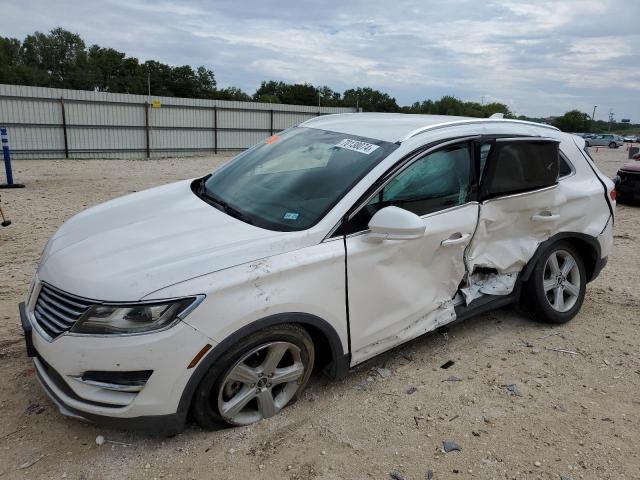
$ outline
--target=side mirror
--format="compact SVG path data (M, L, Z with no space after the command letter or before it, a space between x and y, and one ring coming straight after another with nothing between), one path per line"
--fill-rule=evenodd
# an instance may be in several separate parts
M378 211L371 219L368 225L371 232L369 238L396 240L403 240L414 239L422 237L425 231L425 225L423 220L415 214L409 211L393 206L389 206Z

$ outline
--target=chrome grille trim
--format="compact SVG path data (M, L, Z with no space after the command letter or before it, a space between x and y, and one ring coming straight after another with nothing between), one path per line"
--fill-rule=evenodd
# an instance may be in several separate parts
M47 284L43 283L36 302L34 312L34 316L36 321L43 331L53 339L65 332L69 331L80 317L89 309L92 303L84 299L69 294L56 289Z

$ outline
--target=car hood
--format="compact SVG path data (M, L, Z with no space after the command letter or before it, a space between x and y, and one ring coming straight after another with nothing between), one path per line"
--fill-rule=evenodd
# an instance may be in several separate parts
M303 232L276 232L249 225L207 204L193 193L188 180L128 195L88 209L66 221L49 241L42 255L38 271L39 279L68 292L86 298L110 301L135 301L157 290L192 278L251 261L304 247L312 240Z

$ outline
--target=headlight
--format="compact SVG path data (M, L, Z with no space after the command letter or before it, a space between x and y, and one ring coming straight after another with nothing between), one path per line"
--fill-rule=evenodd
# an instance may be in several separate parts
M131 334L142 333L169 328L197 306L204 297L195 297L170 302L147 304L119 305L94 305L81 317L71 329L72 333L107 334Z

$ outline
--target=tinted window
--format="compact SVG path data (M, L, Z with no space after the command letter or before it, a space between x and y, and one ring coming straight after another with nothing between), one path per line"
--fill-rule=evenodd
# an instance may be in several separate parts
M416 161L396 175L351 221L347 229L347 234L366 229L371 218L378 210L388 206L398 206L421 216L447 208L465 203L469 199L470 183L470 172L471 160L468 145L464 144L450 147L430 154Z
M559 177L561 178L570 175L572 172L572 168L571 166L566 159L562 156L560 156L559 159Z
M508 142L496 142L491 151L488 162L487 172L482 183L481 191L483 198L493 197L513 193L528 191L546 187L555 184L558 178L559 160L559 153L558 144L553 142L506 141Z
M203 199L229 214L254 225L274 230L290 231L307 229L319 221L352 186L392 151L396 149L397 145L377 140L317 129L298 127L273 136L241 154L206 180L196 191Z

